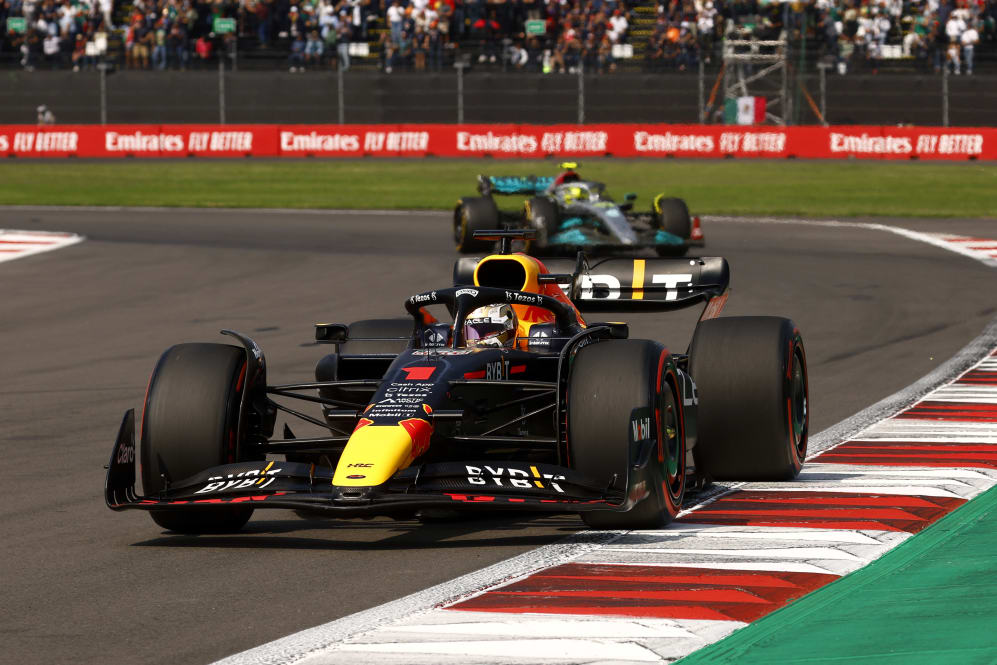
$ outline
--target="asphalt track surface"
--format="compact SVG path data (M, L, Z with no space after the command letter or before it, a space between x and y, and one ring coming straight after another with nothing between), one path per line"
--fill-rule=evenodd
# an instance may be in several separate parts
M267 353L271 382L307 380L324 349L310 343L313 322L400 315L402 302L410 293L448 284L453 259L445 214L302 213L249 211L120 211L0 209L1 228L76 232L88 236L85 243L0 265L0 401L3 474L0 525L4 591L0 611L5 663L205 663L305 628L389 601L558 539L583 527L575 516L502 518L427 525L381 519L366 521L304 521L285 511L258 511L243 534L221 537L185 537L166 534L139 512L111 513L102 502L103 471L121 415L129 407L140 407L147 379L162 349L181 341L225 341L216 331L229 326L254 336ZM813 432L819 431L909 384L942 363L980 332L997 310L992 269L945 250L869 229L727 223L706 224L707 254L726 256L731 264L733 290L726 315L767 314L792 316L804 333L809 361ZM634 315L630 335L660 338L677 350L685 349L695 315ZM913 229L994 237L993 222L953 220L877 221Z

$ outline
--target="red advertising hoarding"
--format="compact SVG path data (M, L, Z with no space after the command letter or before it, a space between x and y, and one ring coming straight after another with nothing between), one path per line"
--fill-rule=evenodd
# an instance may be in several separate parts
M589 125L436 125L75 125L40 127L25 125L0 125L0 156L35 157L354 157L362 156L540 158L550 156L679 157L722 158L911 159L934 160L997 159L997 128L963 128L854 126L746 127L713 125L614 124Z

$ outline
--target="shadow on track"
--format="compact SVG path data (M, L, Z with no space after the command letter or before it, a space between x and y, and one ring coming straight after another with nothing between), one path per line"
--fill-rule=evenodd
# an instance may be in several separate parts
M380 551L447 548L510 547L535 547L551 543L562 537L586 529L579 519L569 516L557 518L548 516L532 519L527 515L508 516L479 515L469 519L425 523L417 520L398 520L378 519L362 522L338 520L290 518L286 520L262 520L250 522L239 534L196 536L164 533L161 537L134 543L132 547L263 549L353 551ZM529 526L557 530L557 536L522 533ZM321 537L293 536L284 534L322 531Z

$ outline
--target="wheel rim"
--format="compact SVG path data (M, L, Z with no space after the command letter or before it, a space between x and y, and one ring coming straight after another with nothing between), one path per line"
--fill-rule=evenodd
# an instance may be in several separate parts
M664 455L663 466L665 485L673 503L677 505L683 492L684 476L684 455L677 407L672 389L667 388L662 417L662 448Z
M806 435L808 423L808 403L807 384L803 358L798 347L793 354L793 364L791 369L790 390L790 403L791 415L790 419L792 427L791 435L793 448L799 460L804 460L807 440Z

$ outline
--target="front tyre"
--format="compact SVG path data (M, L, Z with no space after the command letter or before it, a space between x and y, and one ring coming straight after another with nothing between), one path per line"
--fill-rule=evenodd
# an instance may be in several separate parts
M459 200L455 208L453 221L455 246L458 252L465 254L488 252L493 248L493 242L474 239L473 235L475 231L494 230L499 228L499 216L497 207L491 197L467 197Z
M674 367L667 351L658 344L645 340L612 340L586 346L575 355L568 386L568 440L571 467L592 480L618 490L623 489L638 502L628 512L594 511L581 513L582 519L593 528L616 529L650 529L664 527L677 515L683 499L686 482L685 430ZM624 488L623 483L629 478L631 482Z
M230 345L202 343L174 345L162 355L150 380L144 407L141 430L141 473L145 495L154 496L165 487L164 477L172 482L181 481L211 467L238 461L239 443L236 439L239 421L240 398L245 386L246 359L244 350ZM165 529L182 533L228 533L240 530L252 516L253 508L234 506L184 510L151 511L152 520Z
M692 224L690 213L684 199L660 195L654 199L653 212L654 227L685 241L691 238ZM657 245L656 250L659 256L684 256L688 250L688 246L684 245Z
M766 481L790 480L798 476L806 457L809 422L809 402L806 357L801 334L791 320L777 317L728 317L704 321L699 324L690 347L690 373L698 389L698 440L694 451L697 467L716 480Z

